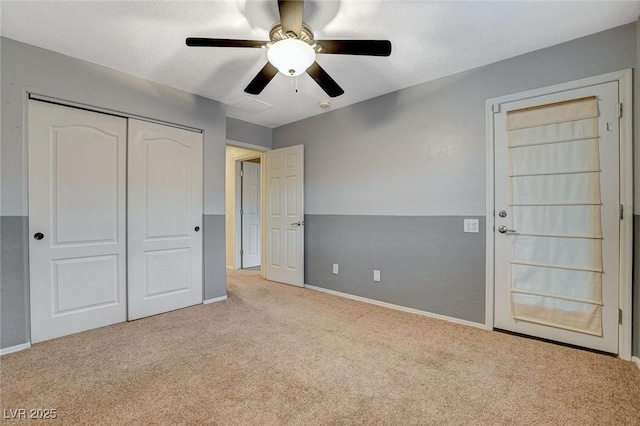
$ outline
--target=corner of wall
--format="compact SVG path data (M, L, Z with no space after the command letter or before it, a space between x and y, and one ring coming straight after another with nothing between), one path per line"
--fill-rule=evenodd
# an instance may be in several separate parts
M640 212L640 146L638 143L640 136L640 15L636 23L636 63L634 71L634 124L633 128L634 152L634 179L635 187L634 208ZM640 268L634 267L632 297L633 297L632 306L632 353L637 359L640 358ZM640 215L634 219L634 248L637 248L640 241ZM640 252L635 249L634 261L636 267L640 263Z

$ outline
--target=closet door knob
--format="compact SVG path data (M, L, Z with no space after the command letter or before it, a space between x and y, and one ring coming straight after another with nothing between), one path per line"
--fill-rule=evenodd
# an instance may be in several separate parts
M201 229L199 228L201 227L197 226L193 229L197 232Z
M44 234L39 232L34 234L34 239L38 240L42 240L44 238Z

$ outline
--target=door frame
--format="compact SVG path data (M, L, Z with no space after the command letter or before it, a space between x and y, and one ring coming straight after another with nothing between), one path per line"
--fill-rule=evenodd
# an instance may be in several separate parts
M242 269L242 256L239 255L239 248L242 248L242 216L240 213L240 208L242 204L242 185L243 179L237 177L240 175L241 163L245 161L256 159L260 160L260 206L260 223L261 227L260 231L261 263L261 269L262 267L262 248L263 232L262 227L263 215L262 206L264 201L263 196L262 167L264 160L264 154L259 154L242 156L235 159L235 188L234 192L235 196L234 214L236 219L234 222L234 246L235 250L234 265L235 269Z
M624 360L631 360L632 326L632 277L633 255L633 105L632 97L633 91L631 68L619 71L536 89L489 99L485 103L486 133L486 273L485 328L492 330L494 326L495 256L495 210L495 168L494 160L495 150L494 141L495 133L493 115L500 110L501 104L610 82L619 82L619 100L623 107L622 116L619 120L620 138L620 202L624 208L623 218L620 222L620 250L618 308L622 310L622 320L618 327L618 357Z
M266 260L265 231L265 195L264 174L265 152L270 151L271 148L230 139L226 139L225 147L232 146L256 151L260 154L252 154L234 159L234 168L237 177L239 169L239 161L243 161L247 159L260 158L260 189L261 193L260 200L260 212L261 216L260 220L261 232L260 230L261 246L261 277L265 279L265 274L264 265ZM239 210L237 201L239 196L239 179L235 179L234 196L235 200L234 211L234 215L237 215ZM239 237L238 224L240 222L234 219L234 249L240 245L238 242ZM240 269L240 264L238 256L234 256L234 269Z

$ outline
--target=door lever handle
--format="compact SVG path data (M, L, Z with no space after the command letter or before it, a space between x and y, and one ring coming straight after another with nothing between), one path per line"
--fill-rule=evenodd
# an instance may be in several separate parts
M508 227L504 225L501 225L497 228L498 232L505 234L506 233L514 233L518 231L512 229L508 229Z
M291 222L290 226L302 226L304 225L304 221L300 221L292 223Z

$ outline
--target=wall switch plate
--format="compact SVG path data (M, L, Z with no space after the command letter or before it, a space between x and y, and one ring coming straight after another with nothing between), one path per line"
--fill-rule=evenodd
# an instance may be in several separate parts
M479 219L464 219L464 232L467 233L479 233Z
M381 278L380 277L380 270L373 270L373 281L378 282L380 282Z
M333 264L333 274L334 274L338 275L339 273L339 265L337 264Z

